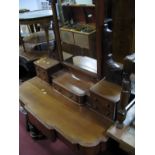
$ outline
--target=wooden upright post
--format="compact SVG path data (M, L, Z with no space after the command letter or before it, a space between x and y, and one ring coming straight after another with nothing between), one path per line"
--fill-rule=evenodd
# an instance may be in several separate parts
M61 43L60 34L59 29L59 25L57 16L56 5L56 1L58 0L52 0L52 4L50 5L52 5L53 17L54 32L55 33L56 43L58 53L60 62L64 61L63 60L62 48Z
M96 13L96 46L97 62L97 71L98 79L100 79L104 77L104 62L105 54L103 50L103 36L104 20L104 0L96 0L95 3L96 7L95 5Z

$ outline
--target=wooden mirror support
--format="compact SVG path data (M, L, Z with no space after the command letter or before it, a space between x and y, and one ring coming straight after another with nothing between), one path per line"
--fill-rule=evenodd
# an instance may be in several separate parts
M57 17L57 15L56 6L55 8L57 0L52 0L51 7L52 5L53 16L53 20L54 24L53 22L55 34L57 47L59 58L60 62L64 61L63 60L62 48L61 43L60 34L59 29L59 25Z
M105 74L104 73L103 67L105 62L104 59L105 61L105 54L103 50L103 35L104 19L104 0L97 0L95 1L96 13L96 45L97 61L97 74L99 79L103 78Z

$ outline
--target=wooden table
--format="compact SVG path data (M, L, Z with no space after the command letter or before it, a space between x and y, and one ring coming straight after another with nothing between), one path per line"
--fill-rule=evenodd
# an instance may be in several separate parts
M47 42L48 49L49 51L49 34L48 30L50 25L50 23L53 17L53 13L52 10L35 10L37 11L33 11L22 13L19 14L19 22L20 26L22 24L28 25L26 24L30 25L28 24L38 24L38 23L44 28ZM24 44L24 42L22 43L23 45L25 53L26 52ZM21 38L21 34L20 32L20 36ZM49 53L50 55L50 52Z
M89 108L84 106L80 106L75 102L64 96L58 92L51 86L47 83L37 77L34 78L23 83L20 87L20 101L24 106L27 111L31 121L33 121L32 123L38 127L39 123L39 129L46 133L44 135L51 135L56 131L56 137L59 138L71 146L78 154L83 155L96 155L101 149L102 144L107 141L106 131L112 123L111 121L101 116L94 111L90 110Z

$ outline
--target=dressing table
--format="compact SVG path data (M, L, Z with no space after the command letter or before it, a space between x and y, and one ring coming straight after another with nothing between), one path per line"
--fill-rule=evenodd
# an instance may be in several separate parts
M79 155L96 155L101 152L106 148L106 143L109 138L106 131L113 125L117 119L119 107L120 107L122 87L106 80L103 65L106 57L102 47L103 37L102 35L104 23L104 0L96 0L95 6L96 20L96 45L97 43L96 52L96 59L87 56L75 55L71 56L67 54L64 56L62 49L56 9L56 0L52 0L52 5L55 36L57 44L57 51L58 59L50 58L47 56L34 62L37 73L37 76L21 84L19 90L19 97L20 103L27 112L26 120L28 129L30 124L32 125L53 142L60 139L76 153Z

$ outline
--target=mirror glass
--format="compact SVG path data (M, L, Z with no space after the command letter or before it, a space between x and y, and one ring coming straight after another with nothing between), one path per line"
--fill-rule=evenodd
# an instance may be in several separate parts
M62 51L64 51L72 55L72 59L64 60L65 63L69 63L84 70L91 71L89 72L97 73L97 69L96 50L96 23L95 10L95 6L92 2L92 0L77 0L71 1L66 0L59 2L59 16L63 25L60 28L60 35L62 47Z

